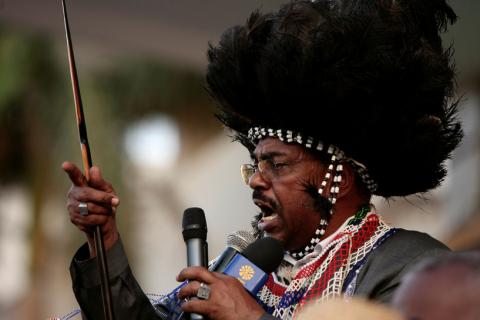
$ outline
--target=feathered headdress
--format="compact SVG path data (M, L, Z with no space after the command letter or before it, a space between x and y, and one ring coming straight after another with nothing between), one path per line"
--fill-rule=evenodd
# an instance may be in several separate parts
M438 186L446 174L444 162L462 139L461 125L456 119L456 103L451 102L454 85L454 70L451 60L452 50L443 48L439 33L456 20L456 15L444 0L319 0L314 2L308 1L293 1L283 6L278 12L266 14L253 12L245 25L232 27L224 33L218 45L209 47L207 79L208 89L221 105L217 116L228 127L234 130L236 138L251 150L262 137L274 136L288 142L301 144L325 151L334 146L340 155L357 163L360 171L364 171L372 193L385 197L406 195L427 191Z

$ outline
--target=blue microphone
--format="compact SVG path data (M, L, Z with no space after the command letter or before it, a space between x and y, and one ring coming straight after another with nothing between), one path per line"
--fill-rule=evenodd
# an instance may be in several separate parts
M239 280L244 286L254 297L268 279L268 275L278 267L283 259L284 253L283 247L279 241L270 237L266 237L257 240L251 244L241 253L231 254L227 255L228 262L223 261L222 266L218 268L212 268L209 270L219 272L233 277ZM230 253L232 248L230 248Z

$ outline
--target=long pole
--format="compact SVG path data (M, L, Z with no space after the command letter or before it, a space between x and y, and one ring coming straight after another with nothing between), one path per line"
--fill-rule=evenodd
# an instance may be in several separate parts
M68 56L72 86L74 98L77 123L79 134L82 158L86 178L88 182L90 177L89 173L92 166L92 159L88 142L85 118L84 117L83 108L76 68L68 20L66 8L65 0L62 0L63 11L67 44L68 50ZM94 233L95 248L97 256L99 274L101 282L101 288L105 319L110 320L114 320L113 307L109 282L107 262L106 257L104 243L100 226L96 226Z

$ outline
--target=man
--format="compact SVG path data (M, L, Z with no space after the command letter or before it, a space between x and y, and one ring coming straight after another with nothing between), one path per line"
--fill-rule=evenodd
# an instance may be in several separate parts
M480 317L480 305L478 301L478 294L480 290L480 252L465 252L450 254L425 260L411 270L404 278L393 299L393 306L402 312L408 319L427 320L445 320L449 319L464 320L474 320Z
M210 289L210 298L181 302L183 311L203 314L212 319L294 318L306 303L326 300L342 295L356 295L384 302L389 301L404 272L418 260L448 250L444 245L425 234L392 228L385 224L370 203L371 195L393 197L425 192L438 186L446 174L444 162L459 143L462 135L460 124L455 120L456 108L448 102L453 89L454 73L450 63L450 52L444 50L439 35L457 16L444 1L319 0L315 1L294 1L283 6L278 12L264 15L254 12L244 26L233 27L224 33L218 45L209 48L207 78L209 91L220 104L218 117L251 153L253 164L242 165L243 180L253 189L253 200L260 211L253 224L256 237L271 236L281 241L286 249L284 262L269 278L256 297L250 296L236 279L198 267L183 269L177 277L179 281L191 280L152 308L131 274L115 225L115 213L119 201L110 185L101 176L98 168L93 168L88 186L79 169L69 162L63 165L74 185L69 193L68 206L72 222L87 234L89 246L81 248L73 260L71 269L75 293L86 319L95 319L101 316L101 307L89 301L92 296L99 297L99 283L94 272L94 252L90 229L101 224L110 262L110 272L116 315L130 319L148 319L177 317L175 304L188 297L197 295L200 287ZM81 206L88 208L88 215L80 215Z

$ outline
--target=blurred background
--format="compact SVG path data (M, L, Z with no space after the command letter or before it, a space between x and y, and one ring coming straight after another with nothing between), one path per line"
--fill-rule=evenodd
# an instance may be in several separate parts
M205 53L209 41L215 43L227 27L244 22L249 12L258 8L266 11L277 8L283 1L265 0L206 0L202 1L180 0L70 0L67 5L93 161L114 185L122 203L117 216L122 236L133 270L146 293L163 293L176 286L175 274L186 265L185 248L181 234L181 219L184 209L194 206L203 207L207 216L210 258L223 251L226 236L236 230L248 228L256 209L251 203L250 192L240 179L239 165L249 161L248 155L240 145L232 143L212 114L213 104L204 89ZM84 240L82 234L70 224L65 207L66 197L70 184L61 169L61 163L67 159L81 164L80 154L69 75L61 4L61 0L0 0L0 319L43 319L66 314L77 307L72 291L68 269L71 257ZM446 44L452 44L456 51L459 93L463 98L461 110L466 139L448 164L450 172L442 187L431 193L406 199L374 200L378 210L393 225L427 232L457 250L480 248L480 115L478 90L480 86L480 2L473 0L451 0L450 4L461 18L444 37Z

